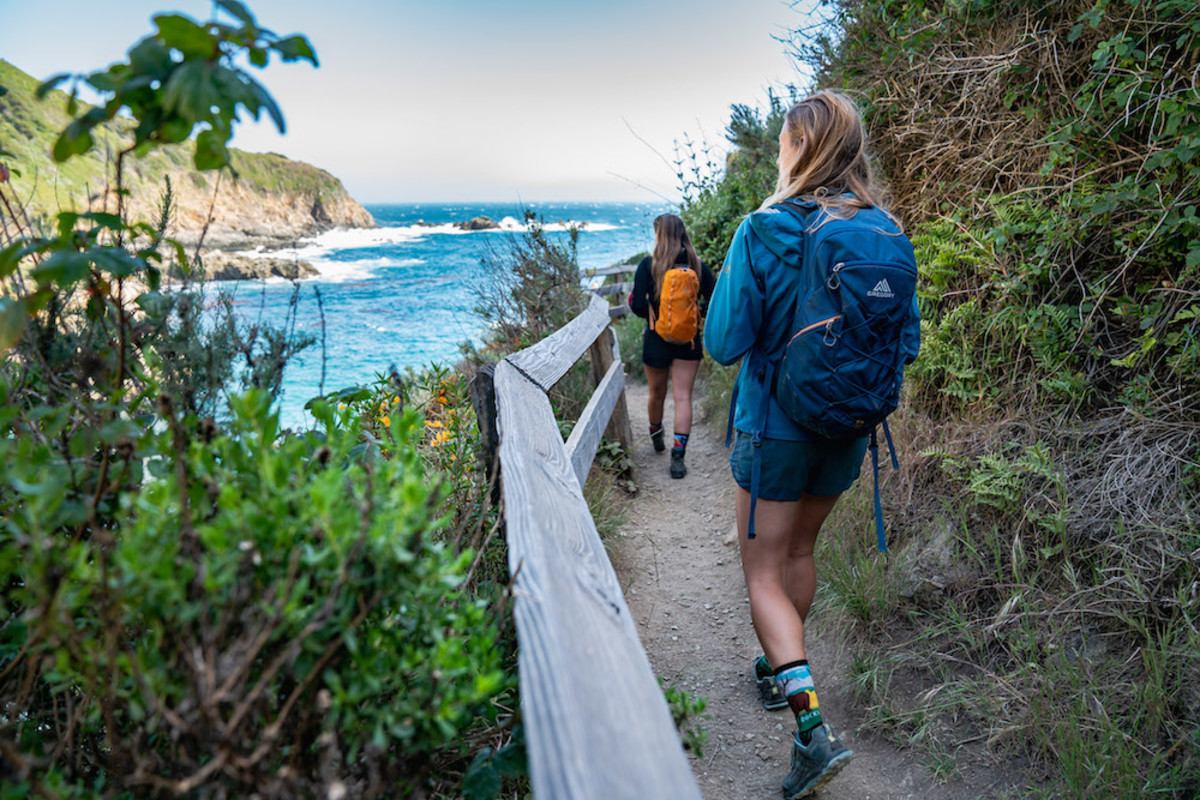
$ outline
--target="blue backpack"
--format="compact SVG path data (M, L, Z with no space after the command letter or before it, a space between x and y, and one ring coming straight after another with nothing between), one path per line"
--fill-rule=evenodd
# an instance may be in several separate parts
M879 490L876 427L882 425L894 467L899 468L886 418L898 405L904 366L916 358L920 330L914 325L917 267L911 243L888 216L878 209L861 209L849 220L818 214L817 203L790 201L771 206L798 217L805 229L801 263L783 262L804 274L793 315L790 337L775 368L773 394L784 413L799 426L827 439L849 439L869 434L875 485L875 512L879 551L887 552ZM772 250L782 254L784 248L753 214L749 220L756 235Z

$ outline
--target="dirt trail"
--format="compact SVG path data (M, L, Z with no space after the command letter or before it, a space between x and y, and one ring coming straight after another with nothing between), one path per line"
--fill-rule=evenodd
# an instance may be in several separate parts
M751 621L734 534L733 488L724 441L724 420L701 420L699 408L687 450L688 476L676 481L668 475L669 453L655 454L647 437L646 384L631 381L626 391L635 439L634 455L639 493L631 506L628 521L612 545L613 559L630 609L655 672L670 685L706 697L711 718L702 722L709 735L702 759L691 758L705 800L777 799L788 763L794 721L788 711L765 712L749 673L753 658L760 652ZM829 637L822 636L819 614L813 615L807 635L808 652L825 717L856 755L854 761L816 797L839 800L944 800L996 796L986 787L940 782L916 757L876 737L855 734L862 718L847 696L845 677L848 658ZM668 397L665 421L669 443L673 404Z

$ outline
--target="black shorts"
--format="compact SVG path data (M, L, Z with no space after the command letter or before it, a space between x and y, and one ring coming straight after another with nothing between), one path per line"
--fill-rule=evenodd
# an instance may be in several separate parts
M673 359L699 361L703 356L703 350L701 342L701 334L698 333L693 343L685 344L674 344L667 342L647 326L644 336L642 358L644 365L654 368L665 369L669 368Z

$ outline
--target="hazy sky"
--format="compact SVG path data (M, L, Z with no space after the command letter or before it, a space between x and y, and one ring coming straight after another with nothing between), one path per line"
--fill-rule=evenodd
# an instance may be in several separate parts
M654 199L654 192L676 199L672 142L686 135L724 147L723 133L732 103L762 104L769 86L806 81L773 38L806 22L798 3L781 0L467 0L250 0L247 4L262 26L281 34L303 33L313 42L321 67L273 62L265 71L252 70L281 104L289 129L281 138L269 123L240 125L233 144L249 151L276 151L335 173L359 201ZM205 20L212 15L209 0L0 0L0 56L36 77L104 68L151 30L150 16L165 9Z

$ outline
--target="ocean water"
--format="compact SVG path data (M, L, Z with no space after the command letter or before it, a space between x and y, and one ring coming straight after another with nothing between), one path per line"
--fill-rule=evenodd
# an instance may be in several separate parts
M302 406L313 396L368 382L389 369L455 363L461 342L482 343L485 325L475 312L477 289L487 272L480 264L490 245L503 247L507 238L525 229L523 208L536 212L552 238L562 239L569 224L581 225L577 257L582 270L606 267L653 247L653 217L674 210L662 204L640 203L458 203L368 205L378 229L334 230L268 255L308 260L321 274L298 283L294 324L295 333L315 335L317 343L294 358L285 371L280 407L283 425L302 428L312 422ZM284 280L225 282L219 288L234 293L236 310L243 321L282 325L287 320L294 285ZM502 224L500 230L463 232L454 224L484 215Z

